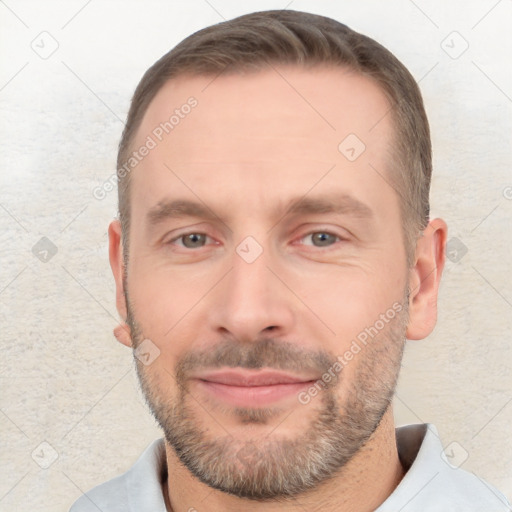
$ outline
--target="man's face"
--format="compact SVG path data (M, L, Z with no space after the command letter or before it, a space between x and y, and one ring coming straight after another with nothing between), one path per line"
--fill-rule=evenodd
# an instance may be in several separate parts
M281 67L250 74L213 77L183 77L167 82L150 105L133 145L137 149L151 136L158 143L133 171L131 186L131 219L129 257L125 287L133 343L161 354L149 364L137 362L143 390L170 444L189 471L208 485L241 496L263 499L300 493L339 471L369 439L387 409L396 383L407 323L407 271L398 198L387 177L393 165L392 128L388 102L380 89L368 79L341 69L319 68L311 71ZM159 142L153 131L193 96L198 103Z

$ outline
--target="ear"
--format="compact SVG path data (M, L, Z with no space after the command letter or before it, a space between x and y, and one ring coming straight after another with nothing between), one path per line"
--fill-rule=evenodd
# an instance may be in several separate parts
M122 235L121 224L117 219L110 223L108 231L109 237L109 256L110 264L116 284L116 307L119 314L124 321L114 329L114 334L118 341L131 348L132 344L129 326L125 323L127 316L127 308L124 287L123 278L125 270L125 266L123 258L122 243Z
M409 320L406 337L413 340L423 339L433 331L437 320L437 300L440 281L445 262L445 255L447 232L447 225L442 219L438 218L430 221L416 245L415 262L409 273Z

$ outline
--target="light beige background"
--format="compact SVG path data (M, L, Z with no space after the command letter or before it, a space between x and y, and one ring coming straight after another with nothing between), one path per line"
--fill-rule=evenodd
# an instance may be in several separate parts
M1 374L0 428L2 433L0 511L65 511L82 492L128 468L149 442L160 435L139 394L130 352L116 342L111 332L118 319L114 304L114 285L107 259L107 224L116 213L116 191L99 201L92 192L114 173L117 145L133 89L147 67L187 35L200 28L254 10L287 7L287 0L234 2L226 0L148 1L4 1L0 2L0 33L1 179L0 186L1 260L0 270ZM477 473L512 498L512 341L511 253L512 177L511 167L512 99L511 45L512 5L511 0L459 1L294 1L287 8L329 15L377 39L397 55L420 83L431 122L435 160L432 196L433 215L445 218L449 224L450 258L441 286L439 324L428 340L409 342L396 399L396 423L434 422L445 445L451 445L464 468ZM40 239L46 236L57 249L56 255L44 254Z

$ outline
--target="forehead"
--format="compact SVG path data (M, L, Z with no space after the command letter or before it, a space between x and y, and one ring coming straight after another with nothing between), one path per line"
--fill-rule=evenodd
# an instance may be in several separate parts
M199 141L190 141L184 146L184 139L179 136L185 126L194 129L205 129L210 137L200 143L212 146L228 132L231 137L235 131L237 138L253 136L255 142L262 139L264 133L274 136L290 137L295 136L324 138L328 148L349 133L355 133L362 141L370 143L382 138L382 134L390 129L389 103L380 86L366 76L344 68L320 65L310 68L300 68L296 66L271 66L259 71L212 75L183 75L172 79L163 85L150 104L144 116L136 137L139 141L154 131L163 123L168 122L174 113L172 137L166 137L165 143L179 145L183 153ZM185 106L191 97L198 103L189 114L185 113L186 124L179 109L188 110Z
M277 66L256 72L198 76L183 75L168 81L159 91L147 109L133 144L134 149L141 147L151 138L152 148L132 173L132 193L156 200L165 179L171 187L186 189L186 183L193 184L194 191L208 195L213 189L235 194L242 187L247 195L251 189L268 202L272 196L262 197L270 189L275 191L277 201L281 193L300 193L333 166L363 186L365 180L381 180L372 168L384 173L391 151L392 128L389 102L379 86L367 77L342 68L320 67L305 69L292 66ZM178 184L177 175L187 177ZM329 187L329 180L324 180L323 185Z

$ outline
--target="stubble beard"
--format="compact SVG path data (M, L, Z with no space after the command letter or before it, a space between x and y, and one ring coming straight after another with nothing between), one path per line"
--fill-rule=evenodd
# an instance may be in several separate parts
M336 361L336 356L322 351L306 353L293 345L267 338L244 345L230 339L203 353L189 353L178 361L173 376L168 371L158 376L136 359L137 371L142 390L151 411L164 433L166 441L172 448L181 462L198 480L211 487L238 497L261 501L273 501L296 497L335 477L363 447L375 431L390 406L396 385L402 357L408 316L407 294L402 303L404 308L386 326L349 364L357 364L353 382L345 382L343 368L337 378L306 405L299 405L289 412L276 408L234 408L228 412L242 424L254 425L258 424L271 425L270 434L251 439L237 439L228 433L214 436L207 427L215 421L190 393L186 374L193 368L205 365L257 368L266 367L285 369L322 368L321 374ZM293 414L303 414L303 407L313 408L309 413L313 417L306 429L294 437L280 435L278 425L282 422L293 421ZM144 337L127 299L128 309L128 321L135 349ZM165 388L173 387L178 390L176 397L171 398Z

